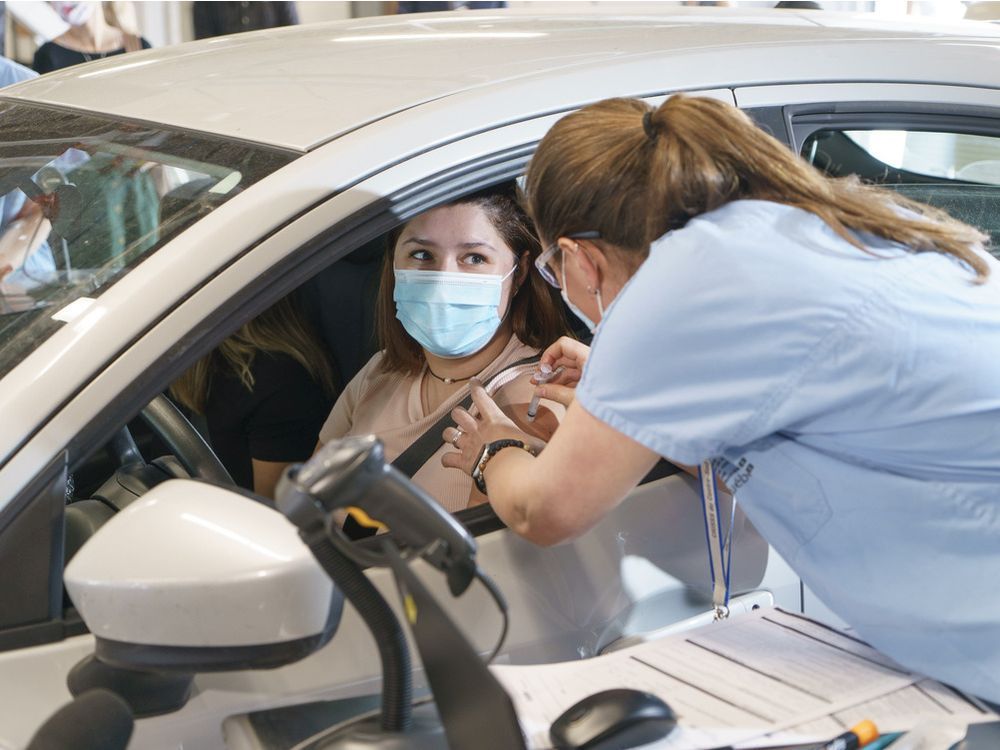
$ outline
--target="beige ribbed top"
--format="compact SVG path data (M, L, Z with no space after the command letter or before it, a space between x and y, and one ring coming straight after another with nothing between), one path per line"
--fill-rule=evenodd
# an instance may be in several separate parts
M467 384L430 414L424 414L420 396L423 371L418 376L381 372L379 368L383 353L377 353L350 382L340 396L320 433L320 442L325 443L344 436L375 434L383 440L387 461L393 461L430 427L465 398L469 392ZM443 467L440 462L443 454L454 449L442 441L442 446L412 478L451 513L466 508L471 498L482 499L482 495L475 491L470 477L460 470ZM523 412L535 389L529 380L534 367L530 366L494 394L494 400L510 416L514 416L515 408L522 405L517 411ZM514 363L537 354L537 350L512 337L500 355L477 376L485 382ZM543 400L542 404L560 419L564 411L560 405Z

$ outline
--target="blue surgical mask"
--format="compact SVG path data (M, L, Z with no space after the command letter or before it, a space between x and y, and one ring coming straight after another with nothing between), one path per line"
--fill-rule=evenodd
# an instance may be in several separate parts
M437 356L445 358L459 358L478 352L493 338L501 323L498 310L502 297L504 281L516 270L516 266L506 275L395 269L395 299L397 315L407 333L425 349Z

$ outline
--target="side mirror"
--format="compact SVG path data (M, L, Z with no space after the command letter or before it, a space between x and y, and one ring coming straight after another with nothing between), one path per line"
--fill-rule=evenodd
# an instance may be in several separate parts
M65 570L65 582L71 599L96 640L96 661L112 668L154 673L190 673L278 667L304 658L327 643L338 626L344 600L299 537L296 528L277 511L235 492L192 480L172 480L159 485L109 520L79 551Z

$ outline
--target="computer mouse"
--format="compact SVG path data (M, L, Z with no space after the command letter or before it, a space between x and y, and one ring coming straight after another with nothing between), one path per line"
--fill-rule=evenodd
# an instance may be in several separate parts
M623 750L647 744L667 736L676 725L676 716L670 707L657 696L635 689L621 688L602 691L582 699L568 709L554 721L550 729L550 737L556 750Z

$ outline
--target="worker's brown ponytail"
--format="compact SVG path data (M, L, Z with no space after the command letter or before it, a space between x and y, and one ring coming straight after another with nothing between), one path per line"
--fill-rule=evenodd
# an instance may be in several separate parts
M973 249L985 245L988 236L937 209L906 199L891 191L862 183L855 177L829 178L795 155L785 145L755 126L745 114L727 103L704 97L673 95L656 110L636 99L608 99L562 118L543 139L528 168L525 187L528 207L544 242L595 229L607 244L641 260L653 240L732 200L751 198L781 202L815 213L849 243L862 247L854 232L864 232L903 244L915 252L932 251L953 255L968 265L982 282L990 273L986 261Z

